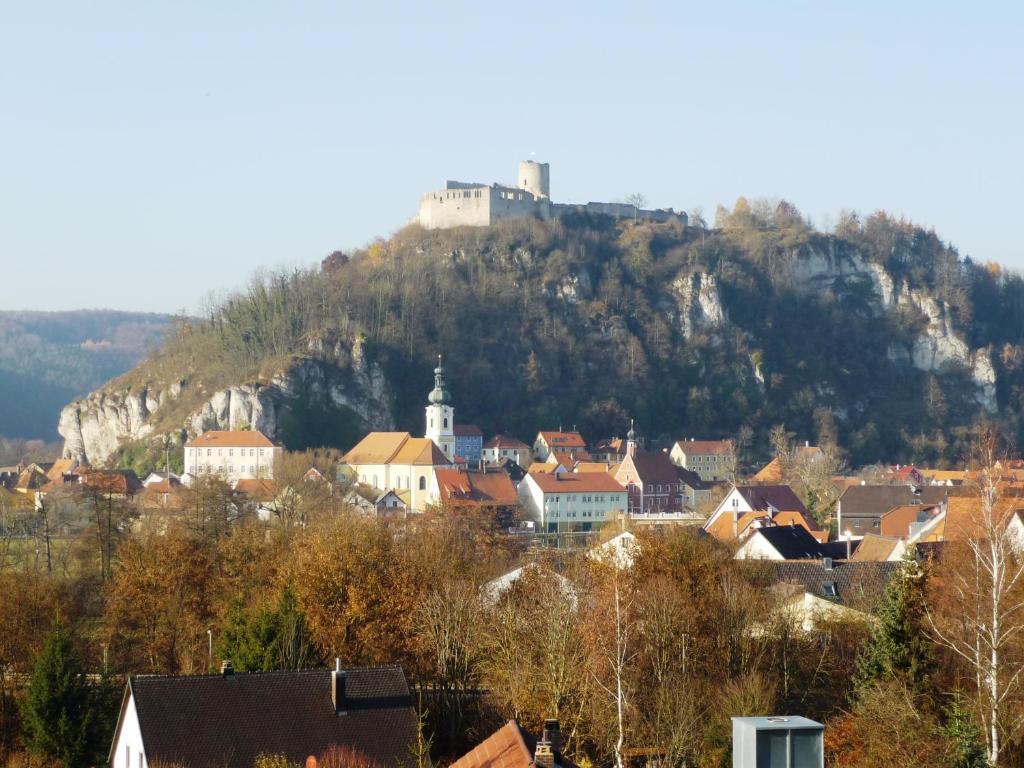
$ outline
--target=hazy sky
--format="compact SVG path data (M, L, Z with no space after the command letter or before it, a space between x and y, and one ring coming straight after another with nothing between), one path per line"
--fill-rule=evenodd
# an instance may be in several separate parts
M560 201L610 200L638 190L655 206L713 209L742 195L784 197L827 227L840 209L886 209L932 227L966 254L1024 268L1021 221L1024 123L1024 3L910 2L613 3L583 2L255 2L54 2L8 0L0 9L0 308L56 309L102 307L163 311L197 308L206 294L238 288L256 267L314 263L335 248L352 248L395 230L415 213L419 193L442 186L444 178L513 182L520 158L550 161L553 198Z

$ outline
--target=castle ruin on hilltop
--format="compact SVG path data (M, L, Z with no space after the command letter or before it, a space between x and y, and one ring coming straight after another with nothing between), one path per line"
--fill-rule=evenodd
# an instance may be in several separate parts
M578 212L607 215L619 218L662 222L676 220L685 225L688 219L685 212L676 212L671 209L646 210L629 203L613 203L589 202L585 204L555 203L550 200L550 164L526 160L519 163L518 181L516 186L464 182L447 180L443 190L425 193L420 199L418 222L426 229L441 229L462 226L489 226L500 220L532 218L547 220Z

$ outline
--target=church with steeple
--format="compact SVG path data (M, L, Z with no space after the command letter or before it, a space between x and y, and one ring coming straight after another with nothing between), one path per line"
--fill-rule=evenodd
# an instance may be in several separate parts
M454 462L456 453L456 428L451 394L447 388L443 360L439 354L438 364L434 371L434 387L427 397L428 403L425 410L425 437L413 437L407 432L370 432L341 459L348 466L356 483L383 495L390 491L397 493L412 511L421 511L438 500L438 485L434 470L450 468Z

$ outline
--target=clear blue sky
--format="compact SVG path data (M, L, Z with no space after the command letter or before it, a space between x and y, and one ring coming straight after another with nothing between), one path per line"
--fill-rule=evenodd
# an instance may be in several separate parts
M552 197L566 201L608 200L639 190L656 206L713 209L742 195L785 197L824 227L841 208L886 209L934 228L964 254L1024 268L1021 221L1024 123L1024 3L864 2L763 2L759 3L431 2L64 2L10 0L0 11L0 308L108 307L160 311L198 308L204 295L239 287L256 267L314 263L333 249L355 247L395 230L415 213L418 195L450 178L513 182L518 159L532 156L552 163Z

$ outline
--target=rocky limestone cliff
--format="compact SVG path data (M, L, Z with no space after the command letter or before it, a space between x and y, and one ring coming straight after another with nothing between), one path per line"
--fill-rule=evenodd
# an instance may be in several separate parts
M927 319L925 327L908 348L898 345L891 345L887 353L890 360L907 363L924 372L936 372L954 365L961 365L969 371L976 387L975 400L991 414L997 411L995 371L989 349L972 350L966 340L957 332L948 306L921 290L910 288L902 281L894 279L880 264L865 262L859 254L840 254L812 251L795 256L790 265L791 276L798 282L815 291L833 290L836 279L861 277L871 280L876 310L880 312L901 307L912 307Z
M717 329L726 322L725 311L722 304L715 275L704 273L695 273L690 275L678 277L670 286L678 302L678 313L675 318L685 339L690 340L696 331Z
M348 344L320 339L310 343L307 356L298 357L269 380L236 384L205 396L186 378L164 387L148 384L139 387L119 389L110 385L68 405L61 411L58 430L64 441L63 455L98 465L108 462L123 445L154 436L156 423L163 418L170 405L195 400L195 405L186 409L185 416L169 424L161 424L162 431L192 436L210 430L252 429L262 431L273 439L280 439L282 411L293 397L311 398L338 407L346 407L357 413L369 429L392 429L394 425L389 405L391 394L380 365L366 361L361 339Z

